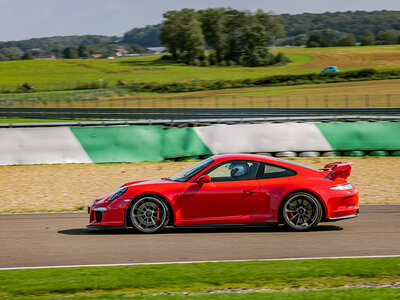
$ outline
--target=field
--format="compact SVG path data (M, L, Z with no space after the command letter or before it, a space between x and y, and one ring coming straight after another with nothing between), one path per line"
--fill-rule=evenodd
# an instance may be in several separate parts
M336 65L342 70L351 70L369 67L381 69L388 69L400 66L400 45L392 45L390 46L348 47L336 48L293 48L273 49L274 52L282 51L293 60L287 66L250 68L238 67L195 67L172 63L162 63L157 60L160 56L149 56L133 58L124 58L111 60L105 59L94 60L90 59L71 59L19 61L12 61L0 62L0 91L16 91L23 83L29 83L34 86L36 90L62 90L85 86L90 83L94 83L100 86L106 86L106 82L114 86L119 79L131 83L157 82L162 83L201 80L235 79L256 78L273 75L292 74L300 74L316 72L328 65Z
M93 199L112 190L126 182L143 179L154 179L170 176L186 168L194 163L193 161L185 162L158 162L136 163L106 164L71 164L49 165L15 166L0 166L0 194L8 196L1 198L0 203L3 212L44 211L71 210L84 210ZM400 157L336 158L293 158L294 161L317 168L321 168L327 163L338 160L355 162L350 179L360 191L360 204L399 204L400 186L399 182L400 174ZM375 179L379 177L379 184Z
M331 259L313 260L249 262L231 262L135 266L95 267L59 269L15 270L0 271L0 297L16 299L66 299L125 299L130 296L136 299L308 299L325 298L348 299L398 299L398 288L381 288L390 286L397 287L400 279L400 258L359 258L357 259Z

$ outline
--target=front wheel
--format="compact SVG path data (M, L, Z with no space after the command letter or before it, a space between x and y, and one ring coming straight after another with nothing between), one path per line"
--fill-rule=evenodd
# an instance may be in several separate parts
M304 192L298 192L289 196L284 200L281 211L281 218L285 226L291 229L298 231L306 231L311 229L315 227L320 221L322 217L322 209L321 205L319 201L314 195Z
M146 195L137 199L133 204L130 211L130 220L135 230L144 233L154 233L159 232L165 228L169 220L169 211L167 206L164 200L156 196L150 195Z

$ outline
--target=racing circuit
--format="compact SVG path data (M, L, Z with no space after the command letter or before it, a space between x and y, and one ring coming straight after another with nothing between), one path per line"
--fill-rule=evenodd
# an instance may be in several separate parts
M85 229L89 216L84 213L54 213L6 214L0 215L0 240L2 247L0 254L0 268L84 265L199 261L296 258L361 256L400 255L400 229L397 223L400 216L400 205L361 205L359 218L331 223L321 223L316 229L309 232L290 232L282 227L212 228L168 228L163 233L150 235L136 234L126 230L117 230L89 232Z

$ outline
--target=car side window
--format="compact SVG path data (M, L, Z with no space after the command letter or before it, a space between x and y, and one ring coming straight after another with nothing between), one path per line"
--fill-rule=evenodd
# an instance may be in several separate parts
M262 179L275 178L284 177L293 176L297 174L297 172L287 168L271 164L264 164L264 169L262 173Z
M252 161L238 160L230 161L219 164L208 172L207 173L210 177L212 182L232 181L251 180L256 179L258 168L260 164L259 162Z

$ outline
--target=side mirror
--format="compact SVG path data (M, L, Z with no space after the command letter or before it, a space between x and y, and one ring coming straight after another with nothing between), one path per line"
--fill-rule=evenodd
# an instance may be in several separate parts
M206 183L210 183L211 181L211 179L209 175L205 175L201 176L199 179L198 177L197 184L197 185L201 186Z

